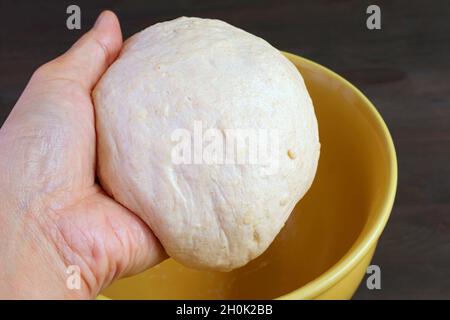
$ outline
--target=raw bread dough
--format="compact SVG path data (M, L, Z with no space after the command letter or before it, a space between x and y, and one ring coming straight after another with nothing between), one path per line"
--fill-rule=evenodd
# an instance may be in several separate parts
M132 36L125 44L120 56L100 80L93 93L98 137L98 172L102 187L119 202L141 217L152 229L170 256L189 267L227 271L242 266L262 253L270 244L283 226L293 208L309 188L315 175L320 149L317 123L312 103L301 76L293 64L264 40L219 20L182 17L174 20L156 24ZM174 162L174 150L182 140L174 139L182 128L192 133L196 124L201 126L204 134L208 129L215 129L226 142L230 131L244 129L269 137L266 150L273 149L266 161L257 156L257 162L244 161L231 163L200 163L191 155L191 164ZM242 153L250 155L250 143L236 147L236 154Z

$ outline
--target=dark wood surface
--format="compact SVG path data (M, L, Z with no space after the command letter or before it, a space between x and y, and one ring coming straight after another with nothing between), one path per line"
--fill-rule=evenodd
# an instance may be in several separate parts
M151 24L183 15L219 18L264 38L278 48L304 56L335 70L359 87L375 104L390 128L398 152L399 183L396 201L388 226L382 236L373 262L382 268L382 290L369 291L363 283L355 295L355 299L406 298L450 298L450 0L421 1L376 1L382 10L382 31L369 31L365 26L367 2L358 0L276 1L196 1L192 0L166 1L44 1L0 0L0 123L3 123L35 68L66 50L77 38L91 26L101 9L110 7L119 15L125 37ZM82 31L70 31L65 27L66 7L74 2L82 9Z

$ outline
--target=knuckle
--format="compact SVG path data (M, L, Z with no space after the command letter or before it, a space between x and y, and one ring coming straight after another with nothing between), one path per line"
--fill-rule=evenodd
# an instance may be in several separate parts
M93 38L94 42L98 49L98 50L102 56L102 57L106 63L109 63L111 55L108 46L100 40L96 38Z

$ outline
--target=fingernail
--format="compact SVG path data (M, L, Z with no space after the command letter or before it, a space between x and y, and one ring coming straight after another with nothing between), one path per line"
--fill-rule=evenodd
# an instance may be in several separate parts
M94 25L94 28L96 28L101 24L105 17L105 11L103 11L98 17Z

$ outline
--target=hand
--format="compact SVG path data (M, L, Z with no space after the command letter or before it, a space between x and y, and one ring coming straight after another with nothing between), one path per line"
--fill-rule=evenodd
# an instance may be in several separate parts
M42 66L36 71L0 131L0 298L93 298L106 286L116 279L137 273L162 261L166 256L158 241L148 227L138 217L106 195L96 181L96 137L93 104L91 98L91 91L101 76L118 55L122 45L122 38L119 22L112 12L106 11L101 14L94 27L73 45L65 54ZM70 290L66 284L68 275L65 269L70 265L79 266L81 273L81 290Z

